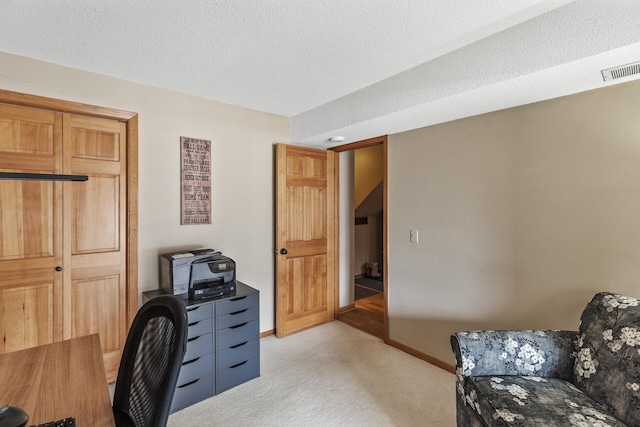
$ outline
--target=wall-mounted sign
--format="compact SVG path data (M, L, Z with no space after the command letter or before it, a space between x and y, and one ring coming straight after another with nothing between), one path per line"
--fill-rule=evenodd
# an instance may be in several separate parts
M181 151L181 225L204 224L211 224L211 141L186 137L180 137Z

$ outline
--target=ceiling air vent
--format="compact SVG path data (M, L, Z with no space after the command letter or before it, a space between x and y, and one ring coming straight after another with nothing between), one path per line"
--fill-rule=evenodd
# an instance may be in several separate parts
M637 63L633 63L621 66L603 70L601 71L604 81L609 81L614 80L620 78L627 77L636 74L640 74L640 62L635 62Z

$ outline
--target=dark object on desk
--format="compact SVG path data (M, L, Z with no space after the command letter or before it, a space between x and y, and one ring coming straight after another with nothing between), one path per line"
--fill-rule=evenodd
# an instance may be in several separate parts
M74 417L70 417L59 420L31 426L29 427L76 427L76 421Z
M0 427L23 427L30 417L20 408L8 405L6 405L0 408Z
M146 302L139 310L133 321L125 344L116 382L113 403L114 418L116 426L154 427L166 425L180 369L186 349L188 325L185 305L180 298L170 295L163 295Z

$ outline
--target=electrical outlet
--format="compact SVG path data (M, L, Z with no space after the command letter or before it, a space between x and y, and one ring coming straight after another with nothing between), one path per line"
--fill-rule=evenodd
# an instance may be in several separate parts
M417 230L410 230L410 242L414 243L418 243L419 239L419 231Z

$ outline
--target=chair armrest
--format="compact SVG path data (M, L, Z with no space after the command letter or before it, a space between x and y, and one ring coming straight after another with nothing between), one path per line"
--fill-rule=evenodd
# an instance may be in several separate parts
M570 331L537 330L539 331L478 331L457 333L451 336L451 344L455 357L458 374L467 377L471 376L506 375L520 375L563 378L568 380L572 378L578 331Z

